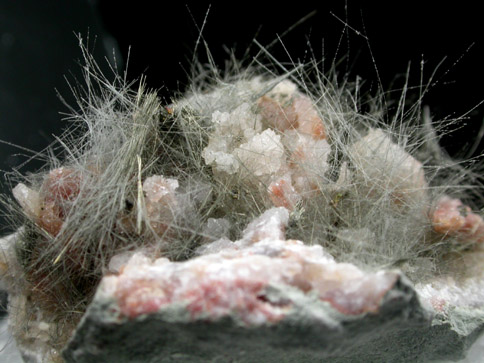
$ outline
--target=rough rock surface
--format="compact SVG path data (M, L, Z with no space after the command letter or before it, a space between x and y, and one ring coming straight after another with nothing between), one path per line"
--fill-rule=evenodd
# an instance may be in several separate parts
M483 329L483 311L457 310L453 313L468 322L473 321L472 328L462 332L450 321L440 314L431 321L429 312L420 305L415 292L404 278L400 278L382 300L378 313L368 313L350 317L334 310L329 304L289 289L280 290L274 289L272 293L282 298L288 298L296 303L290 314L276 324L265 325L254 328L241 326L239 321L230 316L216 321L192 320L183 306L175 304L155 313L131 319L121 316L115 300L101 292L97 296L64 353L67 362L169 362L174 361L193 362L204 361L223 362L227 361L248 362L306 362L327 360L333 362L428 362L434 360L463 358L465 352Z

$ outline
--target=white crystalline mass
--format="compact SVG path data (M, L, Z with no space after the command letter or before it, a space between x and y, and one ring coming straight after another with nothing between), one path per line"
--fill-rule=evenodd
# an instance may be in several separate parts
M284 230L288 223L289 219L288 209L280 207L281 208L272 208L263 213L262 215L251 222L243 231L243 238L237 242L237 245L243 246L247 246L259 241L267 239L270 240L284 240L285 238Z
M23 183L19 183L12 189L12 193L25 212L31 217L36 217L40 215L41 204L39 194L38 192L29 188Z
M280 140L280 136L276 134L273 130L267 129L261 133L253 136L247 143L242 144L234 150L233 154L242 164L241 173L250 177L261 177L265 176L269 177L278 172L285 161L284 148Z
M419 295L421 300L432 306L435 311L445 311L450 308L460 307L471 308L481 308L484 300L484 278L470 278L464 281L457 281L449 275L444 277L436 279L428 283L422 283L416 284L415 288Z
M108 265L108 269L109 273L118 273L121 271L122 267L126 265L129 260L133 257L136 252L130 251L126 251L128 252L124 252L117 254L111 258ZM139 252L141 251L136 251Z
M235 182L254 193L261 193L257 198L266 201L270 200L274 206L282 206L293 210L302 198L311 198L323 187L330 190L332 183L324 177L329 168L328 159L331 149L326 137L325 126L312 100L307 96L298 91L296 84L288 80L284 80L276 84L258 80L251 83L258 91L259 98L242 104L229 112L214 111L211 115L211 124L208 144L202 152L205 163L212 166L215 176L223 182L227 182L227 174L236 176ZM239 82L234 85L235 90L247 86L244 82Z
M338 263L319 246L307 246L302 241L285 240L284 233L288 218L288 211L283 208L272 208L247 226L242 240L231 242L225 239L217 241L205 247L202 255L184 262L172 262L165 258L153 260L142 254L136 254L131 258L118 276L108 276L103 279L100 292L115 297L123 314L131 318L144 314L153 313L173 304L182 304L191 315L192 319L200 318L212 320L231 315L247 325L257 325L280 321L291 310L292 302L288 300L282 304L262 298L270 286L284 286L297 289L301 294L311 293L345 314L358 314L378 310L383 297L398 279L398 274L391 272L366 273L351 264Z
M268 129L262 131L260 116L255 114L248 103L244 103L231 112L223 112L215 111L212 116L213 129L207 147L201 152L206 164L213 166L216 171L231 174L239 173L243 176L252 178L269 177L278 172L284 162L284 148L281 142L281 137L272 130Z
M208 165L216 164L216 170L230 174L236 173L239 169L239 163L237 159L231 154L220 150L227 150L226 140L220 139L210 145L213 149L205 148L202 155Z
M370 129L367 135L353 145L350 150L350 155L352 163L356 167L355 176L361 180L362 185L367 184L370 195L374 193L378 195L384 192L389 193L395 203L409 205L421 204L427 200L427 190L428 186L425 177L422 164L405 151L403 148L396 144L380 129Z
M188 109L197 110L197 113L204 116L200 121L203 126L211 126L213 123L212 116L216 110L222 113L230 113L236 108L245 103L249 103L253 102L253 96L262 92L267 87L266 83L262 81L261 77L255 77L248 80L240 80L231 84L224 83L215 88L211 89L210 92L195 92L188 94L183 98L177 100L174 104L174 108L179 109Z
M294 130L289 130L284 133L283 141L288 150L289 158L288 162L293 165L292 174L293 185L299 193L304 195L324 183L328 183L325 179L325 173L329 170L328 158L332 149L326 139L316 140L308 135L302 134ZM343 177L344 173L339 174Z
M212 116L212 121L215 131L219 134L231 139L236 142L237 139L245 140L249 140L256 134L262 130L260 119L251 109L250 105L247 103L243 103L233 111L231 113L215 111Z
M231 112L225 112L215 111L212 115L212 119L213 131L210 138L207 147L202 151L202 155L207 165L213 165L218 170L232 175L238 171L240 166L237 156L233 154L235 148L250 140L263 129L259 117L252 112L249 104L244 103Z

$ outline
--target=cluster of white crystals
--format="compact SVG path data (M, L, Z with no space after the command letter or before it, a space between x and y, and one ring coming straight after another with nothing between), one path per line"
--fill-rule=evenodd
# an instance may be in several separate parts
M319 246L308 246L300 241L285 239L284 232L288 219L288 211L283 207L270 209L248 225L241 240L232 242L225 239L204 247L200 256L184 262L172 262L165 258L154 260L142 253L135 254L120 271L119 275L105 277L101 285L101 291L115 297L122 314L130 318L159 311L174 305L184 306L194 319L200 318L214 320L227 316L237 317L245 325L257 325L277 322L290 313L294 303L288 299L280 302L269 297L269 288L297 289L301 294L311 294L328 303L336 310L349 315L361 314L367 312L377 312L384 295L390 290L400 276L394 272L365 273L351 264L338 263Z
M298 91L294 83L286 80L279 83L252 105L245 102L230 112L214 111L211 116L211 131L208 144L201 153L207 165L211 165L215 176L224 180L230 180L250 186L267 185L268 196L275 206L283 206L292 210L301 197L310 197L312 192L317 189L321 178L328 169L327 159L331 150L326 138L323 122L310 99ZM257 80L250 83L251 87L259 88L259 92L267 85Z
M423 302L430 306L437 312L448 313L456 308L461 308L478 309L482 308L484 297L484 273L482 267L482 262L484 259L484 249L480 248L471 253L463 254L459 258L452 262L452 269L458 273L453 275L447 274L435 277L430 281L420 282L415 285L415 288ZM457 272L463 270L466 272L463 276Z

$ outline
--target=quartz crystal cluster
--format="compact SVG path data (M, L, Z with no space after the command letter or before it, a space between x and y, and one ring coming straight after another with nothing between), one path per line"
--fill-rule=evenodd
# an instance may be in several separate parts
M448 338L458 357L484 327L482 263L483 259L484 220L429 172L424 159L417 159L401 140L408 137L355 111L328 86L319 99L309 96L314 93L289 78L267 79L257 75L194 90L163 108L156 96L141 90L120 100L118 91L98 102L99 111L81 117L95 133L71 152L79 158L19 183L12 190L24 224L15 235L1 241L0 269L10 290L11 327L25 358L35 361L99 361L116 356L121 361L158 361L163 354L172 354L179 341L166 333L177 331L202 352L205 360L217 359L218 349L205 353L218 340L217 329L243 335L251 329L269 329L270 349L259 346L255 340L233 348L239 360L264 359L272 348L275 357L283 353L278 339L296 339L286 353L304 360L356 361L358 357L344 351L350 346L372 361L399 361L378 345L390 336L403 339L398 355L410 350L412 359L419 361L449 356ZM174 341L156 348L117 351L116 345L130 346L130 336L135 341ZM304 342L296 337L302 328L321 332ZM430 344L420 347L411 341L427 333ZM196 335L201 326L214 332L210 339ZM242 357L252 344L261 350ZM374 351L382 353L383 360L375 360ZM202 359L196 352L186 359ZM319 339L325 344L308 342Z

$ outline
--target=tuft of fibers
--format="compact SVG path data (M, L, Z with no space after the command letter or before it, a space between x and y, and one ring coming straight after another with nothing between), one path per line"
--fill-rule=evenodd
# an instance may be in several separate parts
M447 271L448 261L479 248L484 240L484 221L462 202L480 196L473 173L464 162L453 162L438 146L439 123L433 123L419 102L408 107L404 90L393 111L386 108L382 95L361 95L360 83L338 78L335 69L323 75L314 64L298 65L289 71L279 64L270 70L262 66L243 69L239 63L225 73L211 66L197 65L192 85L169 104L162 104L155 91L146 89L143 77L136 85L118 74L112 83L101 72L84 47L86 86L76 91L78 102L68 120L68 128L46 155L48 162L42 170L32 175L15 177L14 198L5 202L14 223L20 230L15 252L33 317L40 311L43 319L60 325L59 332L52 340L54 348L62 347L89 303L102 276L113 272L113 262L135 251L145 250L155 257L165 256L173 260L190 260L203 245L218 240L240 238L247 225L265 211L275 206L289 210L288 238L321 245L339 261L350 262L364 269L399 268L416 283Z

